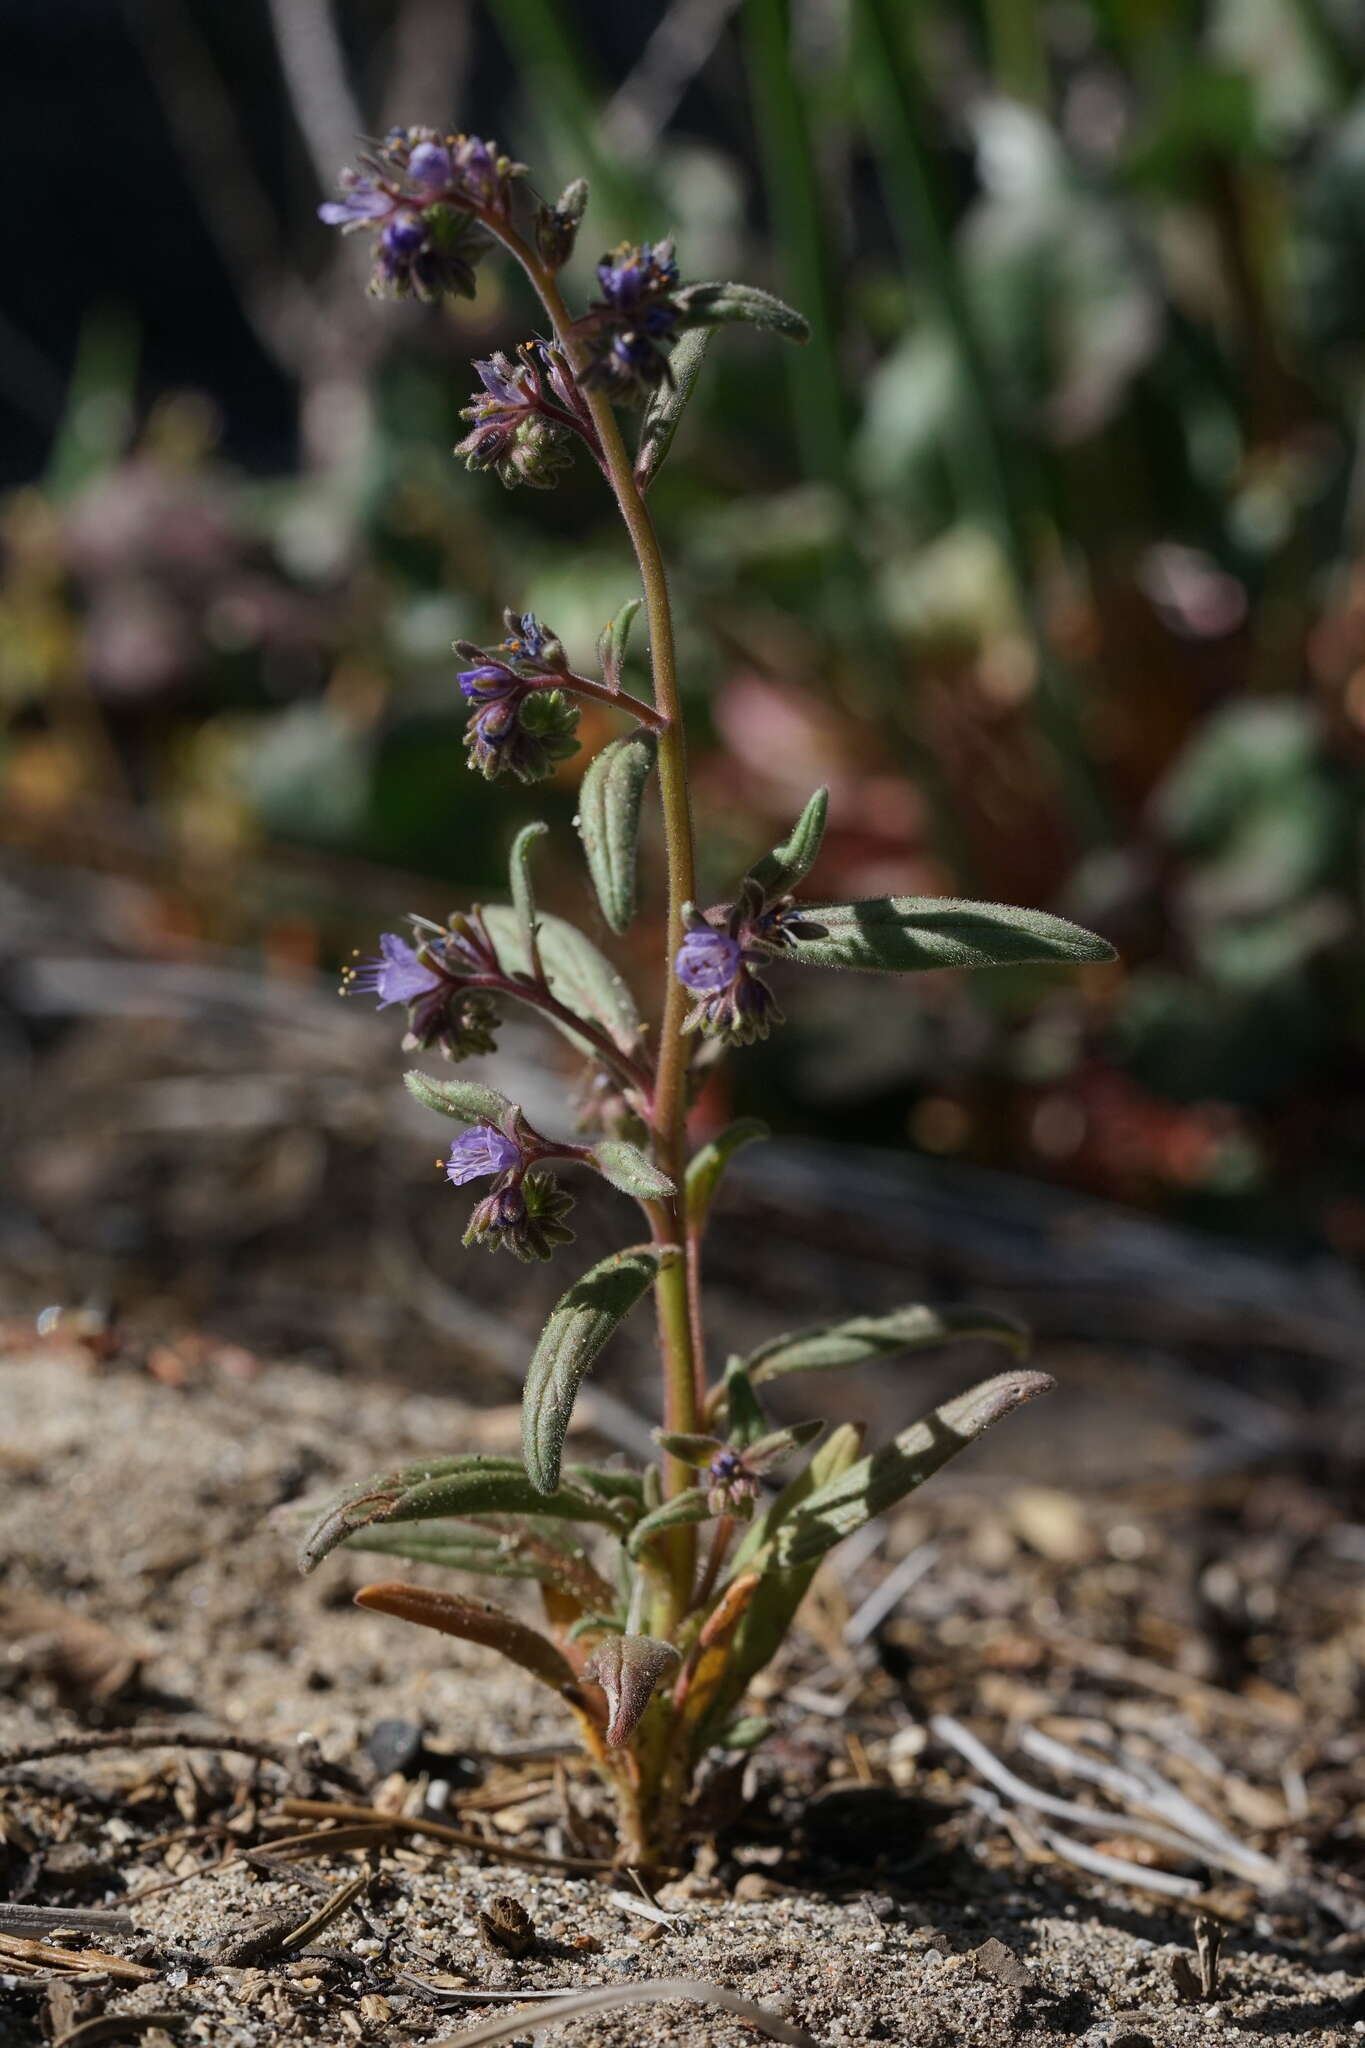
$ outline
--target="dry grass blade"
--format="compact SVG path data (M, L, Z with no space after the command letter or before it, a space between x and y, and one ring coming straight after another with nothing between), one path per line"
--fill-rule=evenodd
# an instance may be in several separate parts
M284 1800L278 1810L286 1817L364 1823L396 1833L425 1836L454 1847L476 1850L495 1860L518 1863L533 1867L588 1873L601 1873L616 1867L606 1859L560 1856L515 1847L510 1844L438 1822L387 1814L368 1806L291 1798Z
M132 1962L123 1957L94 1949L69 1949L11 1934L0 1934L0 1963L13 1959L26 1964L41 1964L56 1970L72 1972L97 1971L121 1981L134 1984L156 1981L157 1971Z
M624 2009L632 2005L681 2000L721 2007L790 2048L820 2048L814 2037L764 2007L758 2006L721 1986L701 1980L680 1978L649 1981L632 1986L620 1985L600 1987L525 2008L436 2042L433 2048L485 2048L485 2044L514 2040L538 2029L589 2013Z

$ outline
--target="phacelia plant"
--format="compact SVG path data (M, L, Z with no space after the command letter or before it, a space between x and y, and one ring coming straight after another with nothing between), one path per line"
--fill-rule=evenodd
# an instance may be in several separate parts
M482 361L458 455L509 484L548 488L580 450L601 472L626 526L641 586L601 634L596 675L577 673L558 637L532 614L511 611L496 645L457 644L471 768L532 783L574 752L581 698L612 706L626 729L593 759L582 780L578 828L602 918L619 935L637 913L636 845L643 799L657 777L667 859L666 943L654 1030L596 943L534 902L531 854L545 826L527 823L512 847L509 899L381 937L378 955L349 982L407 1013L406 1049L462 1060L493 1051L501 1010L513 1001L541 1013L587 1062L573 1139L536 1130L515 1103L481 1081L407 1073L412 1095L457 1126L446 1170L456 1189L477 1189L464 1243L543 1261L573 1242L566 1173L597 1173L640 1205L648 1233L575 1278L553 1308L526 1370L522 1460L453 1453L367 1479L327 1509L304 1545L305 1570L338 1545L541 1585L543 1632L474 1594L390 1582L362 1590L359 1603L496 1649L560 1695L615 1803L621 1858L656 1867L686 1847L696 1775L709 1753L757 1740L763 1725L741 1713L750 1682L778 1651L825 1552L906 1495L1001 1416L1048 1388L1046 1376L1016 1367L969 1389L870 1454L857 1427L777 1423L764 1404L776 1380L973 1337L1025 1350L1021 1329L1003 1316L914 1306L777 1336L710 1377L699 1273L709 1210L728 1159L764 1129L744 1120L692 1150L687 1115L696 1072L781 1022L772 980L792 967L888 972L1109 958L1106 943L1050 914L935 897L816 904L798 895L820 851L828 795L815 791L786 841L756 861L721 905L695 906L693 829L669 593L647 497L717 326L743 321L800 342L805 322L766 291L735 283L683 283L671 242L618 247L597 265L597 296L575 317L558 284L587 205L581 181L551 204L533 198L521 166L481 139L411 128L390 133L321 212L325 221L374 237L373 292L432 300L474 293L477 263L497 244L521 266L544 306L549 332ZM576 1392L613 1332L651 1290L656 1300L663 1414L659 1462L640 1473L563 1462ZM654 701L623 688L627 635L644 607ZM620 414L639 414L631 453Z

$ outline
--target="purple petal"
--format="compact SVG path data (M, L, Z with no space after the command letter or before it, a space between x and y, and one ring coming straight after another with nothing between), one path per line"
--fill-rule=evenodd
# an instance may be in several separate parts
M716 994L727 988L734 979L743 959L739 941L718 930L704 930L688 933L680 947L675 964L676 977L696 994Z
M522 1164L522 1154L517 1144L493 1125L473 1125L452 1144L446 1171L453 1185L460 1186L479 1178L497 1176Z
M459 687L466 698L480 702L494 701L506 691L516 685L518 679L500 664L489 664L458 673Z
M364 962L350 982L355 991L370 991L378 994L380 1008L399 1003L406 1004L440 987L440 976L420 960L414 948L396 934L386 933L380 937L381 956Z
M409 174L414 181L424 186L439 187L449 183L453 168L450 152L439 144L425 141L413 149L407 166Z

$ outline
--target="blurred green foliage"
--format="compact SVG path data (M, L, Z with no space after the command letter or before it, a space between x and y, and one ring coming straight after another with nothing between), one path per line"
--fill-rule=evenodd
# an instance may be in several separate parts
M787 1035L743 1070L753 1106L860 1135L905 1119L916 1142L1365 1250L1362 879L1365 604L1360 424L1365 391L1365 18L1351 0L928 0L910 9L889 0L653 0L626 38L557 0L509 0L474 13L479 101L450 58L451 105L403 111L498 133L549 191L586 170L595 201L571 285L618 235L676 231L685 276L753 275L803 308L816 333L776 382L769 351L739 342L715 351L655 494L679 601L708 880L715 889L789 821L817 778L835 792L822 886L839 893L940 888L1049 904L1107 932L1124 961L1061 993L1022 977L866 998L856 1045L834 999L804 986ZM503 603L536 608L583 663L630 582L613 526L584 466L553 495L505 494L450 461L473 356L517 338L530 309L493 269L465 313L376 323L305 218L316 193L278 195L301 285L342 342L296 359L302 455L293 473L247 479L217 456L208 406L172 393L136 416L136 335L94 314L47 473L5 507L1 618L10 810L56 846L76 804L129 805L188 862L228 862L264 841L397 867L465 890L496 886L510 828L462 762L450 640L493 632ZM341 5L353 77L369 78L399 9ZM308 897L323 953L365 936ZM552 823L570 819L583 755L545 793Z

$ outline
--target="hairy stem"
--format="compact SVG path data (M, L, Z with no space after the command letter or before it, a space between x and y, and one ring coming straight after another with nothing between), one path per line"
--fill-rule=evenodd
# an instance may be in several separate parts
M645 601L656 708L666 722L659 735L658 763L668 871L665 994L654 1088L653 1128L658 1160L680 1191L655 1227L684 1249L684 1258L659 1272L656 1297L664 1373L664 1419L669 1430L689 1434L697 1430L699 1362L695 1358L688 1268L695 1258L684 1215L688 1046L683 1030L688 997L672 968L684 936L683 906L695 896L695 855L683 724L668 587L659 541L608 395L590 387L583 392L598 435L604 466L634 549ZM533 283L550 317L558 343L580 383L587 361L554 276L514 231L490 222ZM676 1621L689 1604L695 1564L695 1530L687 1526L668 1532L667 1549L675 1612L654 1618L661 1630ZM670 1458L664 1481L670 1494L690 1485L689 1469Z

